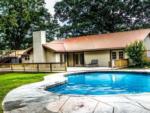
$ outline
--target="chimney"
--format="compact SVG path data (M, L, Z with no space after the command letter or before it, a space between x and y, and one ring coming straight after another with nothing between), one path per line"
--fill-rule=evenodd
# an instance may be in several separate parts
M45 52L43 46L41 45L46 43L46 32L44 31L36 31L38 32L33 32L33 62L36 63L44 63L45 61Z

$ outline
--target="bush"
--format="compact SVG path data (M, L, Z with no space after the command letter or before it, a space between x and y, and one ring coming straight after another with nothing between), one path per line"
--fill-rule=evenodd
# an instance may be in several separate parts
M125 50L129 58L129 60L130 58L135 66L140 66L141 68L144 64L144 55L145 49L144 45L142 41L135 41L135 42L130 44L130 45L127 46Z

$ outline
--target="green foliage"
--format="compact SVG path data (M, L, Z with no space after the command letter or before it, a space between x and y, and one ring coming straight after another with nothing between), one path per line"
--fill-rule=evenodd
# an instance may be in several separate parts
M2 101L5 95L11 90L22 85L29 83L37 82L43 80L43 77L46 75L43 73L13 73L1 74L0 72L0 91L1 89L0 94L0 113L3 113L1 103L2 105Z
M142 41L134 41L136 42L132 43L126 47L126 50L125 50L129 58L130 59L131 59L134 65L137 66L143 66L144 60L144 55L145 49L144 45Z
M150 18L150 0L61 0L63 1L57 3L55 6L55 12L56 10L55 17L60 21L64 23L64 24L60 29L60 37L64 37L79 36L84 35L97 34L111 32L122 31L126 30L144 28L149 28L150 26L150 22L149 24Z
M55 33L57 29L58 26L57 21L52 18L52 17L45 8L44 6L45 4L44 0L1 0L0 3L0 46L1 47L0 49L20 49L29 47L32 43L32 32L35 31L42 30L46 30L48 39L51 40L55 37Z

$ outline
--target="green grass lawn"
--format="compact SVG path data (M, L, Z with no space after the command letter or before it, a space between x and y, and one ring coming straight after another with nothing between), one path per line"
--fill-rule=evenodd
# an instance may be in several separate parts
M29 83L37 82L43 80L43 76L47 75L44 73L6 73L8 74L4 73L6 74L0 74L0 103L2 103L2 101L5 95L11 90L19 86ZM1 105L0 106L0 113L3 113Z

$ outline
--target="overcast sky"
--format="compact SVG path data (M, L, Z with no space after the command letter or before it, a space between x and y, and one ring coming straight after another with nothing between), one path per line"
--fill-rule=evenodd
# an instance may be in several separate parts
M46 7L53 16L54 13L54 6L56 2L60 1L62 0L45 0L46 4Z

